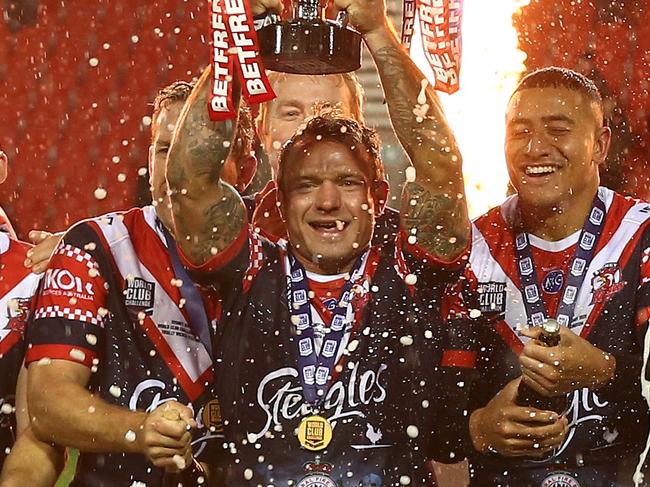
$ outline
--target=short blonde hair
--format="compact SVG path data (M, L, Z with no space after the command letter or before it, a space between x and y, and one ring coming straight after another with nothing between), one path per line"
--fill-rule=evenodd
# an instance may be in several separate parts
M350 108L351 117L361 123L364 123L363 108L363 103L365 95L363 88L354 72L334 74L325 76L334 76L339 77L340 81L347 87L351 98L352 104ZM257 118L257 124L266 127L269 105L272 101L259 104L259 112ZM278 82L286 77L286 73L271 71L267 71L266 74L272 86L275 86Z

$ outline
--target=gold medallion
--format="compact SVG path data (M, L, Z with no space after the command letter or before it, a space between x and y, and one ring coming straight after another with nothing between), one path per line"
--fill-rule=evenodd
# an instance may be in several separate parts
M220 404L218 399L214 399L206 403L203 410L202 415L202 419L204 426L212 431L212 432L223 433L224 429L223 424L220 408Z
M314 415L305 418L300 422L298 433L298 438L301 446L310 451L318 451L327 447L331 441L333 433L332 428L328 420L318 415Z

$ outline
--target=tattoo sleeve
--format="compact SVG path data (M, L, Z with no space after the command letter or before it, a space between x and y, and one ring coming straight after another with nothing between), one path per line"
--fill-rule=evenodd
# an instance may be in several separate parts
M467 209L462 172L462 158L453 134L447 122L440 101L432 87L401 45L391 25L386 25L382 33L366 39L378 69L393 127L413 166L407 174L407 183L404 188L401 215L402 228L410 235L416 235L418 244L430 253L444 261L454 260L465 248L471 232ZM415 168L415 178L411 176Z
M225 249L239 235L245 222L245 207L236 190L220 179L222 169L230 150L235 126L233 121L214 122L209 119L207 106L210 87L211 68L207 67L182 110L167 158L167 178L171 198L176 239L186 256L197 265L203 264L217 253ZM233 89L233 93L237 93L236 106L239 101L239 89Z

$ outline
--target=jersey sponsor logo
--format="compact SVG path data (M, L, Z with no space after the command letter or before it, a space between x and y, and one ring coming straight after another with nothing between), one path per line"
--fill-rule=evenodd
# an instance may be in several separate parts
M124 290L125 304L127 308L133 309L137 312L143 312L147 315L151 315L153 313L155 286L153 282L147 281L139 277L131 277L126 280L126 286Z
M564 283L564 273L559 269L554 269L549 272L544 278L542 282L542 287L544 292L548 294L557 294L561 290Z
M89 300L93 300L94 292L92 282L86 282L80 277L65 269L54 268L56 269L48 269L45 274L43 286L44 294L62 295Z
M591 280L592 292L592 304L603 303L607 302L615 294L624 288L626 282L621 280L621 271L616 263L607 263L602 268L595 272Z
M553 472L542 481L541 487L582 487L580 483L568 472Z
M480 311L484 313L501 313L505 312L506 294L506 284L502 282L495 282L491 281L489 282L479 283L477 291L478 291Z
M590 422L596 422L598 428L602 431L602 423L607 413L608 400L602 401L596 393L586 388L582 388L573 392L570 396L569 406L564 415L569 420L569 431L561 447L554 452L554 457L561 455L567 448L573 439L576 433L576 429L583 423ZM603 436L604 441L609 441ZM589 426L582 426L583 429Z
M379 365L377 370L369 369L361 372L359 363L355 363L347 381L336 380L329 388L322 406L321 414L335 427L338 420L354 417L365 418L363 410L366 405L373 403L381 403L386 399L387 391L381 380L382 374L388 367L384 364ZM257 390L257 403L267 416L265 424L255 433L256 441L261 438L275 426L281 426L286 421L290 421L306 414L308 405L304 402L301 385L298 379L298 371L292 367L285 367L269 373L260 381Z
M18 297L7 300L7 309L8 329L23 334L30 315L30 310L31 298L27 297Z

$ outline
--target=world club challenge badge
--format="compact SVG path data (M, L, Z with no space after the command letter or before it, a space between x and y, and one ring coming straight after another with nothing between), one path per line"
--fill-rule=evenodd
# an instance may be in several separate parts
M332 433L332 428L328 420L318 415L315 415L304 418L300 424L298 432L298 439L302 447L311 451L319 451L325 449L331 441L333 432Z
M320 458L317 456L314 462L308 462L303 467L306 474L296 485L296 487L338 487L338 484L329 476L333 469L333 465L325 462L320 462Z

